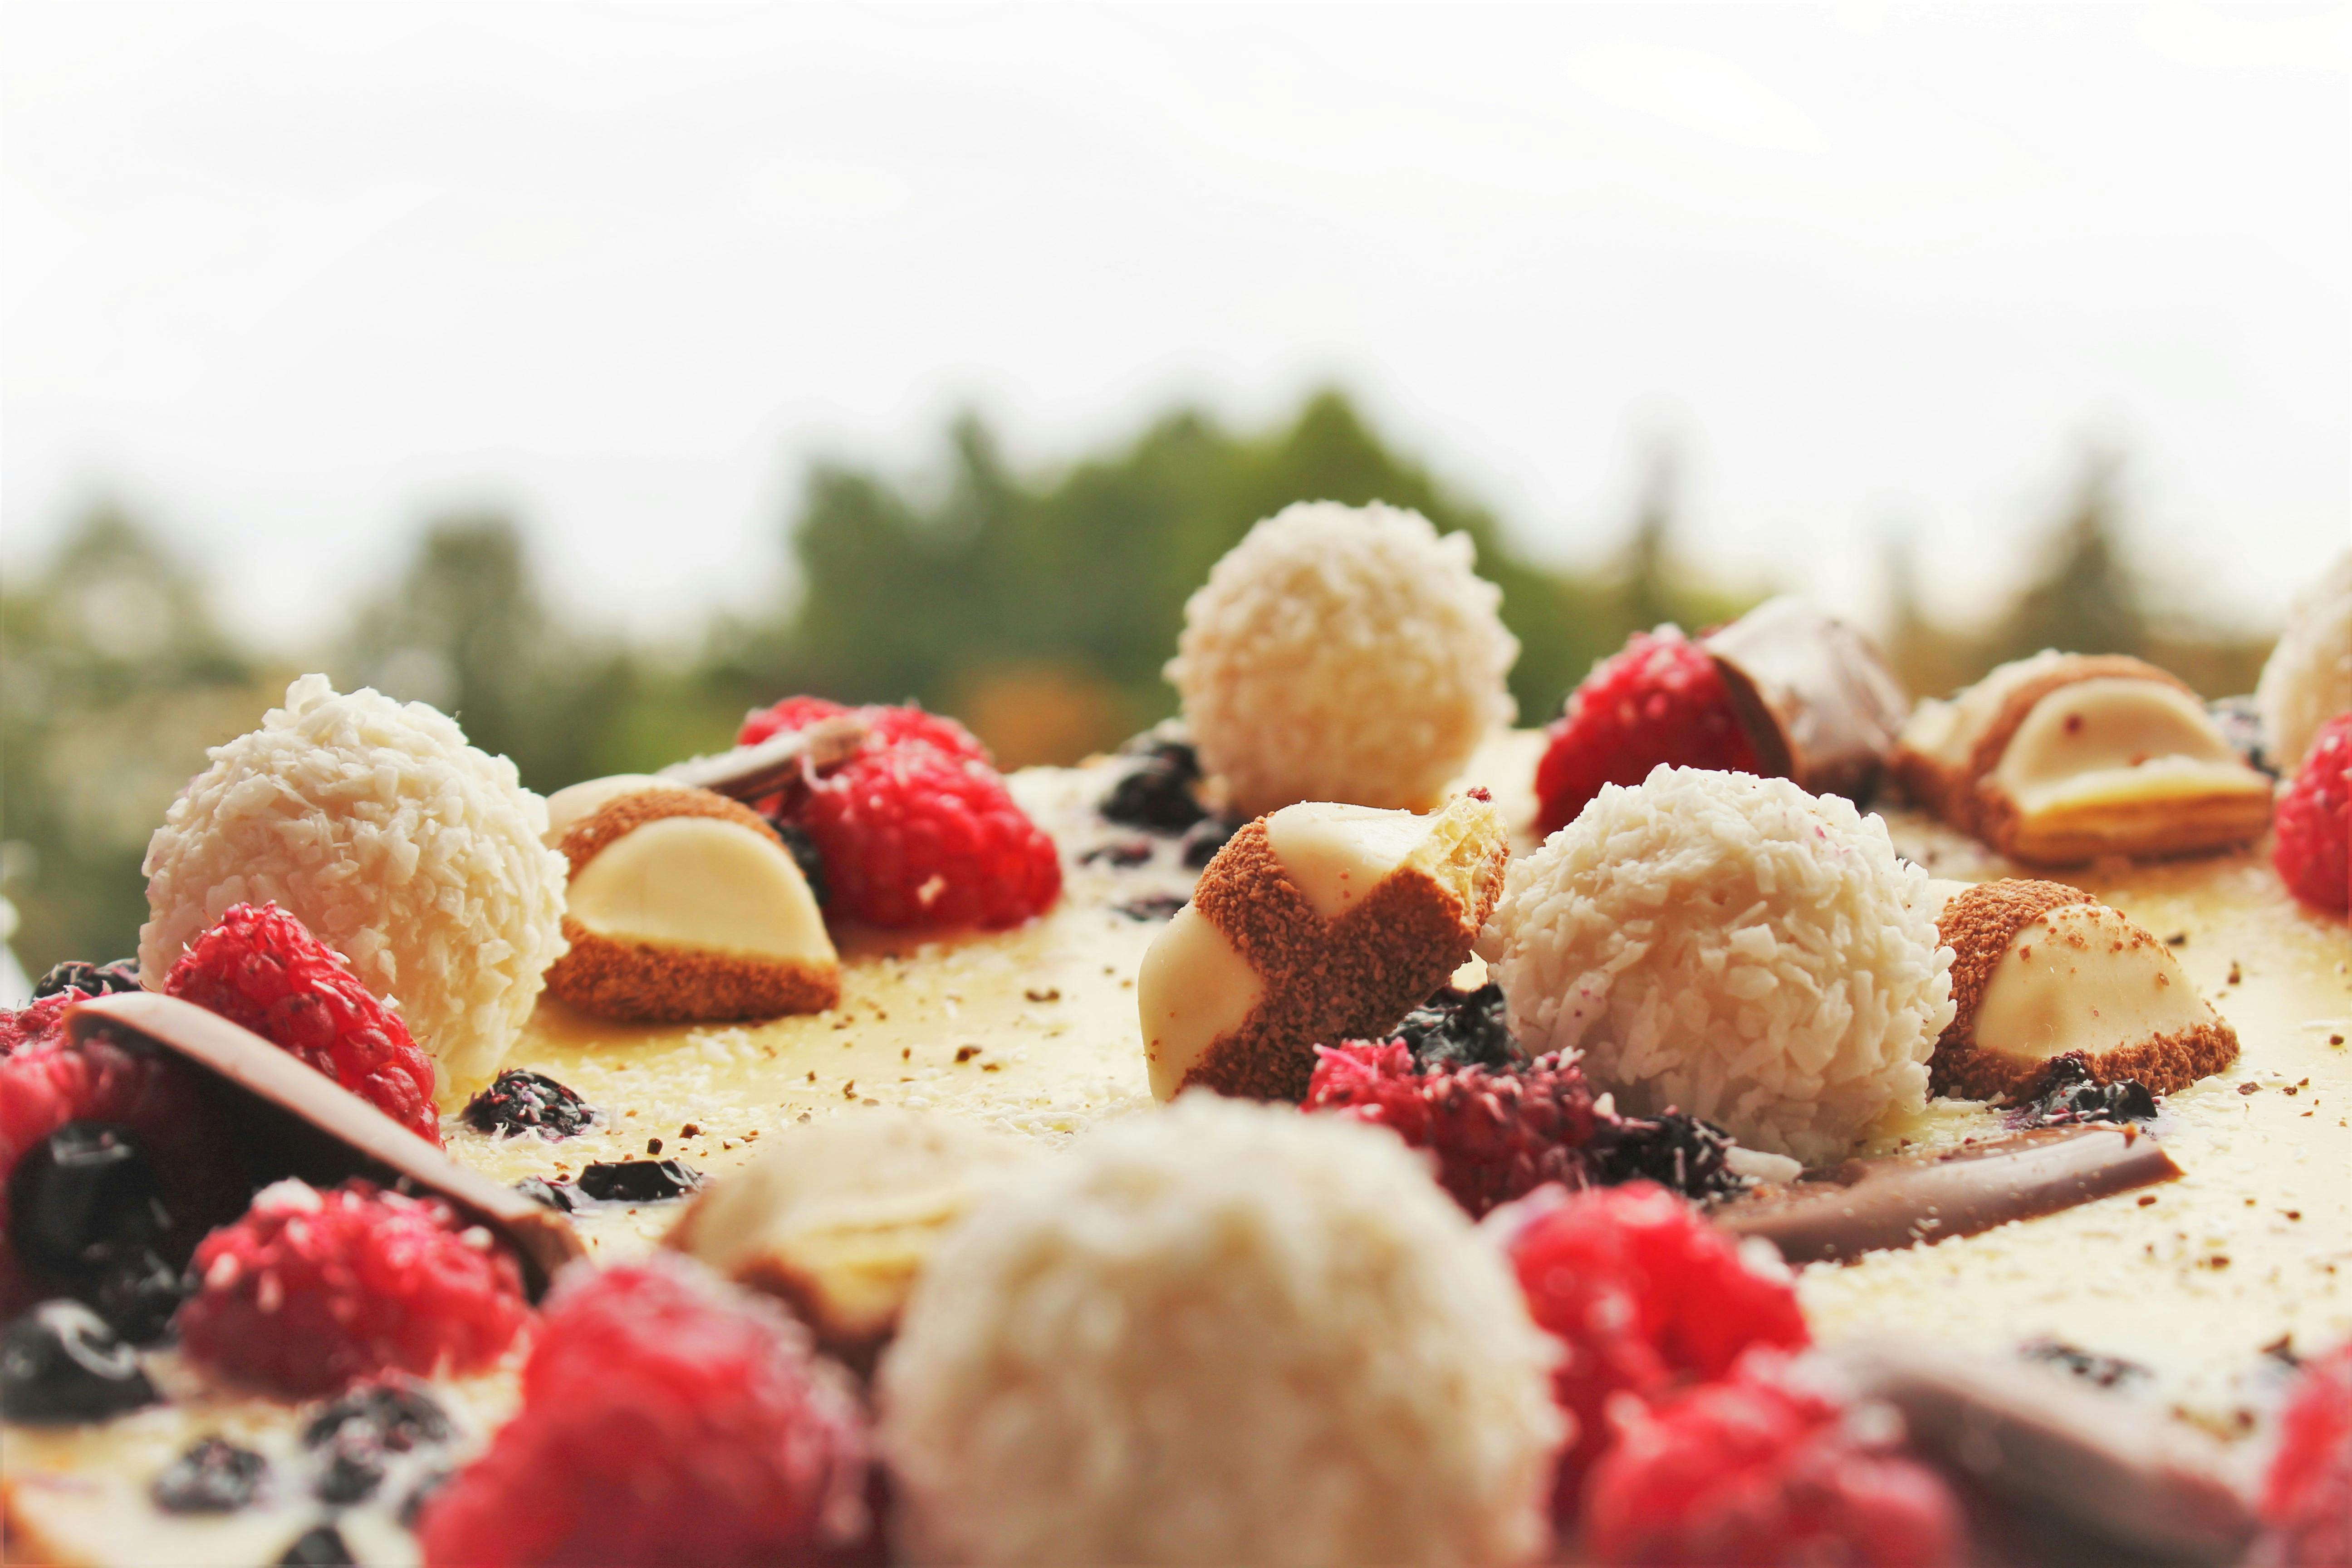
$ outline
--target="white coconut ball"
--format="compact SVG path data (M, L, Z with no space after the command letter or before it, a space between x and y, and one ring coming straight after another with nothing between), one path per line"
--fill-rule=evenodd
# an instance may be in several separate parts
M1297 503L1255 527L1189 599L1177 657L1166 666L1206 772L1223 778L1236 810L1252 816L1302 801L1328 801L1421 810L1432 805L1486 736L1517 713L1505 683L1519 645L1498 619L1499 589L1473 574L1474 544L1465 533L1440 536L1421 514L1385 504Z
M235 903L275 901L344 957L371 993L394 1003L413 1036L436 1059L445 1097L493 1077L539 995L545 968L566 949L560 929L569 866L562 855L544 846L546 803L520 786L513 763L473 748L452 720L422 703L400 704L369 689L339 696L322 674L299 679L258 729L210 752L211 765L184 789L151 840L144 864L152 918L142 929L139 961L144 983L157 988L183 950Z
M1586 1073L1629 1110L1652 1115L1672 1107L1726 1126L1742 1143L1813 1163L1843 1157L1883 1116L1924 1107L1932 1049L1954 1014L1948 972L1953 953L1940 942L1926 872L1897 858L1882 821L1837 796L1813 796L1785 780L1660 765L1637 787L1605 786L1577 819L1509 868L1505 892L1479 941L1518 1037L1531 1052L1582 1050Z
M988 1200L946 1240L925 1271L878 1374L880 1442L898 1489L902 1552L914 1561L974 1563L1499 1563L1525 1561L1544 1545L1549 1475L1564 1427L1550 1394L1553 1342L1531 1325L1508 1266L1394 1135L1354 1122L1192 1092L1162 1110L1109 1123Z
M2352 552L2347 552L2292 608L2285 629L2263 668L2254 695L2269 761L2284 777L2293 778L2324 723L2352 708Z

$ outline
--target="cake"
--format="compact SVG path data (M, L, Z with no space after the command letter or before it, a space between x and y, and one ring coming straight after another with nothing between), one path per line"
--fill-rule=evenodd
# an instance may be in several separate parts
M438 715L305 680L256 736L225 748L157 834L149 985L232 904L273 900L431 1055L446 1152L271 1032L84 964L0 1031L0 1163L72 1246L20 1259L36 1298L0 1348L10 1559L79 1563L548 1560L532 1542L595 1540L623 1561L687 1540L950 1560L1225 1560L1276 1539L1292 1561L1362 1560L1372 1529L1412 1561L1521 1561L1552 1531L1599 1562L1710 1530L1719 1555L1769 1554L1805 1463L1837 1483L1805 1538L1863 1552L1864 1478L1900 1483L1916 1540L2032 1563L2241 1552L2262 1523L2258 1481L2291 1367L2350 1337L2352 963L2341 917L2296 904L2246 819L2245 763L2210 752L2202 709L2168 676L2052 663L1907 721L1864 640L1795 605L1702 639L1657 637L1597 679L1659 695L1637 773L1591 725L1504 731L1507 648L1464 550L1402 513L1318 509L1270 521L1204 587L1174 672L1191 721L1080 765L997 775L968 732L933 714L792 699L754 715L737 752L538 803ZM317 1203L352 1208L352 1249L404 1231L334 1194L404 1189L442 1246L504 1258L555 1351L395 1362L326 1394L270 1394L97 1287L154 1254L164 1290L274 1298L257 1275L172 1273L259 1187L278 1246ZM1991 713L2103 681L2187 738L2181 790L2088 786L1988 807ZM1426 646L1355 686L1306 682L1307 731L1377 735L1326 774L1269 743L1262 693L1321 626L1378 665L1387 594ZM1751 1415L1780 1436L1738 1460L1758 1508L1715 1514L1657 1480ZM102 1194L234 1161L228 1212L157 1230ZM718 1501L666 1537L658 1497L691 1498L736 1415L761 1519ZM551 1478L565 1443L620 1422L665 1422L685 1446ZM1538 776L1562 754L1598 782L1580 816L1539 843ZM606 855L661 825L619 894L564 898ZM1590 1464L1655 1500L1580 1516ZM641 1337L640 1317L712 1335L702 1361ZM1295 573L1313 625L1257 632ZM364 734L403 759L379 781L348 759ZM1590 1300L1530 1260L1592 1258ZM1632 1398L1622 1429L1575 1403L1597 1387ZM2092 839L2097 858L2056 868L2016 859ZM2183 1475L2193 1508L2124 1504ZM451 1288L469 1312L504 1299L468 1274ZM1687 752L1743 743L1743 774ZM1577 1453L1547 1509L1549 1452Z

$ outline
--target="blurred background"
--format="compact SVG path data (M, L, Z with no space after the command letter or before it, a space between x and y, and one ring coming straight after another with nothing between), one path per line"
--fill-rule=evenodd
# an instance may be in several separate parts
M0 868L26 967L129 952L144 910L140 856L174 791L307 668L442 706L540 790L724 746L746 708L792 691L929 704L964 717L1010 765L1073 760L1159 718L1183 597L1253 521L1295 499L1388 500L1472 533L1525 650L1513 684L1531 723L1634 627L1714 623L1777 589L1803 591L1882 636L1916 692L1940 692L2042 646L2147 655L2214 696L2249 689L2288 599L2352 538L2352 89L2346 7L1695 5L1549 9L9 5L0 14Z

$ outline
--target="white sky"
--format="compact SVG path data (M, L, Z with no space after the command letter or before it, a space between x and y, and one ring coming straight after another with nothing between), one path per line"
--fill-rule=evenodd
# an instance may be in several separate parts
M1954 611L1983 605L2025 567L2019 546L2063 495L2085 439L2122 445L2149 571L2211 608L2260 624L2352 535L2352 76L2347 9L1644 6L1493 11L761 8L7 5L0 23L0 562L21 567L91 495L122 496L199 558L255 635L288 646L325 635L432 509L485 500L518 509L570 603L653 635L775 590L782 528L810 456L834 453L907 471L935 459L946 415L976 405L1029 461L1068 457L1185 396L1254 423L1328 378L1358 390L1389 434L1499 511L1548 556L1589 561L1617 542L1648 442L1682 443L1693 552L1725 573L1764 572L1853 609L1874 605L1883 532L1917 530L1933 593Z

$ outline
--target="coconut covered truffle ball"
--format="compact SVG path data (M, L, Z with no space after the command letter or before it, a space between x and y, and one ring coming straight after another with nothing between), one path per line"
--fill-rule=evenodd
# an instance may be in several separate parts
M1420 513L1375 503L1362 508L1318 501L1296 504L1255 527L1189 599L1177 657L1167 665L1205 770L1223 779L1237 815L1253 817L1305 800L1420 810L1431 806L1491 729L1511 722L1517 709L1504 684L1519 646L1498 619L1499 589L1473 574L1474 545L1465 533L1441 537Z
M151 840L144 864L152 918L141 930L141 973L158 984L185 947L234 904L275 901L344 957L371 993L395 1003L412 1035L436 1059L442 1096L468 1089L494 1075L539 995L545 968L562 953L566 858L541 842L548 821L544 801L520 786L513 763L473 749L452 720L421 703L400 704L367 688L343 696L315 673L297 680L258 729L210 752L211 766L189 784Z
M1544 1543L1544 1500L1563 1425L1549 1397L1550 1344L1531 1324L1507 1266L1403 1144L1384 1130L1194 1092L1165 1110L1111 1123L999 1192L949 1237L919 1281L879 1373L881 1445L894 1473L902 1552L915 1561L978 1563L1497 1563L1526 1560Z
M2352 710L2352 552L2346 552L2293 607L2286 626L2263 668L2254 695L2270 763L2284 777L2293 777L2323 725L2335 715Z
M1504 894L1479 943L1507 996L1511 1027L1530 1052L1582 1050L1587 1075L1627 1110L1652 1115L1672 1108L1722 1124L1743 1143L1814 1163L1843 1157L1882 1116L1924 1106L1936 1040L1953 1017L1949 949L1941 945L1926 872L1897 859L1883 823L1837 796L1814 797L1786 780L1660 766L1638 787L1605 786L1578 818L1510 868Z

